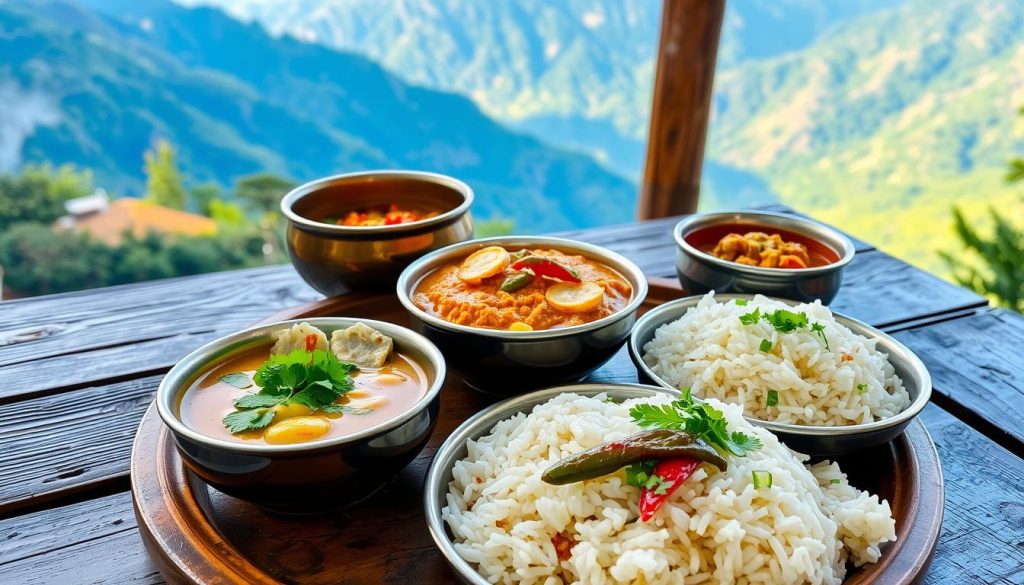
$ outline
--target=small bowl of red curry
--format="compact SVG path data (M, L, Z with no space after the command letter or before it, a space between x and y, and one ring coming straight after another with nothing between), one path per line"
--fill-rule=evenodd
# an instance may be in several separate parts
M400 277L396 293L410 314L411 327L439 346L452 366L471 387L501 395L518 394L555 383L580 380L610 359L626 340L647 292L647 281L638 266L612 251L585 243L550 237L511 236L476 240L454 245L425 256L410 266Z
M370 320L326 317L261 325L211 342L184 358L165 376L156 394L158 413L169 428L185 466L202 481L224 493L280 513L314 513L343 507L364 499L395 477L424 447L437 420L446 368L441 352L424 337L394 324Z
M832 228L812 220L793 215L763 211L726 211L691 215L675 226L674 235L677 246L677 274L684 289L691 294L700 294L712 290L722 293L757 293L808 302L818 299L827 304L833 300L841 286L843 269L853 258L855 251L853 243L844 235Z
M362 290L381 290L390 288L405 267L423 254L473 237L473 226L470 210L474 197L472 188L457 179L434 173L395 170L352 173L319 179L297 187L282 199L281 209L288 222L286 241L290 259L297 272L312 287L328 297Z

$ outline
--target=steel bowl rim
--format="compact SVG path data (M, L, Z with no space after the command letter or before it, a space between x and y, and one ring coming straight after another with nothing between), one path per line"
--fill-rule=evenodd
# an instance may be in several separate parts
M283 197L280 204L281 211L291 224L297 228L322 234L340 236L362 236L400 234L406 232L418 231L447 223L468 212L475 198L472 188L463 181L447 175L423 171L401 170L370 170L351 173L338 174L310 181L294 188ZM299 201L325 187L365 178L400 179L418 180L432 183L447 187L462 196L462 202L457 206L434 217L404 224L360 227L344 226L316 221L305 217L295 212L293 208Z
M873 434L881 431L908 425L928 404L933 389L930 373L920 358L904 345L889 335L867 324L838 312L832 311L833 317L840 323L859 335L879 340L880 350L888 354L890 364L902 363L911 375L919 389L918 394L904 410L892 417L871 422L840 426L802 425L765 420L743 415L748 421L771 432L808 437L837 437ZM628 350L635 366L658 385L667 389L678 390L655 373L642 359L642 347L638 347L638 333L652 323L658 323L653 332L670 321L657 321L664 313L670 313L682 307L693 307L699 302L703 295L697 295L671 301L652 309L639 318L633 329L627 342ZM757 294L715 294L715 300L752 299ZM792 306L800 303L785 299L765 297ZM905 386L908 381L901 378Z
M789 214L766 211L734 210L725 210L707 213L699 213L688 216L677 223L673 231L673 237L679 250L701 260L730 271L766 277L776 280L792 280L829 273L840 270L850 263L855 256L856 250L851 240L845 235L831 227L811 219ZM763 225L772 226L771 220L779 220L799 226L797 230L800 234L831 248L829 242L824 242L818 233L834 240L842 250L835 250L840 256L840 260L823 266L791 269L787 268L772 268L747 265L721 259L698 249L685 240L685 236L702 224L719 218L748 219L755 221L764 218L768 220L759 222ZM783 229L790 229L785 226L777 226Z
M400 302L411 315L437 328L452 332L475 335L507 341L535 341L549 339L558 339L601 329L634 314L642 304L648 294L648 285L646 277L637 265L620 254L592 244L553 236L498 236L455 243L422 256L405 268L398 278L396 290ZM574 326L530 331L512 331L474 327L453 323L432 315L421 309L412 302L411 293L422 279L438 268L440 263L464 249L499 244L516 246L547 245L573 251L608 265L622 273L633 289L632 297L624 308L594 321Z
M441 486L441 476L451 469L445 460L454 457L454 452L461 447L478 431L485 432L503 419L518 413L526 413L525 405L538 400L538 405L561 394L571 392L587 396L591 396L604 392L613 393L617 390L625 390L624 394L637 394L643 390L645 394L626 397L625 399L662 395L679 396L678 390L645 384L585 383L549 387L506 399L490 406L472 415L451 432L436 452L424 479L424 513L429 533L446 561L461 578L471 581L475 585L490 585L467 561L457 554L452 541L448 538L441 514L442 505L434 495L447 492L447 486ZM447 469L441 469L441 462L446 462ZM499 419L499 413L506 414Z
M338 447L383 434L410 420L428 407L439 394L444 384L447 373L446 363L439 349L425 337L402 326L371 319L336 317L311 317L262 324L222 337L203 345L178 361L162 379L154 397L159 416L176 437L181 436L213 450L259 455L295 455ZM174 402L178 395L187 390L183 384L213 367L217 351L229 346L248 342L255 346L257 340L264 338L275 330L304 322L317 326L350 326L361 322L390 336L398 343L415 347L425 355L435 370L434 380L417 402L407 410L374 426L352 434L301 443L280 445L234 442L209 436L189 427L174 412Z

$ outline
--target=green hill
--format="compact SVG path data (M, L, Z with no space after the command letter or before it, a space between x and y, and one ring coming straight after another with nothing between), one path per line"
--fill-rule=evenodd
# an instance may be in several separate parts
M245 174L266 170L302 180L339 172L382 167L421 168L452 174L468 181L479 193L476 215L513 217L522 231L542 231L615 222L633 205L635 187L581 155L559 151L494 123L466 98L406 84L366 59L289 39L275 39L255 25L245 25L213 9L190 10L163 1L101 3L119 18L102 15L80 5L57 3L0 3L0 88L16 97L0 113L0 126L7 120L37 120L16 151L21 161L70 162L96 170L97 183L131 195L142 191L142 152L160 137L176 144L185 175L195 182L211 180L226 184ZM55 110L33 118L30 108ZM11 149L9 145L0 145L0 154Z
M942 270L935 249L952 249L950 207L956 202L978 219L990 203L1011 218L1024 218L1022 189L1003 184L1009 155L1024 150L1024 128L1015 112L1024 102L1024 4L999 0L945 2L942 11L924 1L843 23L802 51L741 66L721 73L716 81L716 121L708 153L720 161L760 175L785 202L838 225L927 269Z

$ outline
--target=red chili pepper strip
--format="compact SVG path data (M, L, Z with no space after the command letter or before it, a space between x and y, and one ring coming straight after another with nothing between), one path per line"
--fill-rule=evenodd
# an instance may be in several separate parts
M657 464L652 475L661 479L651 489L645 487L641 489L641 495L639 507L641 520L645 522L649 520L664 503L668 498L685 480L689 478L699 465L700 461L688 458L664 460Z
M513 270L522 270L527 267L534 272L537 276L544 276L565 282L578 283L582 281L573 270L555 261L538 256L528 256L512 264Z
M318 339L316 334L309 334L305 336L305 344L307 352L313 352L316 348Z

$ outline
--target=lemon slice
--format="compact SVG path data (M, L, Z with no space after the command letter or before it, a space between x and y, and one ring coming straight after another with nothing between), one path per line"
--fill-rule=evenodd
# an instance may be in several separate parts
M510 262L510 255L505 249L499 246L489 246L476 251L465 259L457 274L460 279L471 284L478 284L484 279L503 272Z
M548 303L557 310L564 312L579 313L591 311L600 304L604 296L604 288L592 282L583 282L578 284L570 283L558 283L551 286L547 289L545 296Z
M524 322L513 322L508 328L509 331L534 331L533 327L528 324Z

